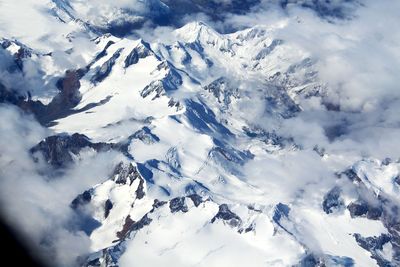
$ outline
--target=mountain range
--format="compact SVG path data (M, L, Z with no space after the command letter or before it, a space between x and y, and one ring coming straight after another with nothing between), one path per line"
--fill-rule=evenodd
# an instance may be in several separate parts
M399 82L394 73L385 67L382 75L379 63L392 57L394 71L399 68L398 39L392 39L384 32L370 34L356 22L373 21L369 12L375 6L369 1L213 1L126 0L113 1L45 0L36 1L0 1L0 100L1 106L0 179L4 220L19 232L33 254L51 266L320 266L400 266L400 196L399 159L396 140L398 136L398 95L390 84ZM378 41L384 52L371 57L375 65L373 82L366 78L372 65L361 60L368 55L363 45L373 46Z

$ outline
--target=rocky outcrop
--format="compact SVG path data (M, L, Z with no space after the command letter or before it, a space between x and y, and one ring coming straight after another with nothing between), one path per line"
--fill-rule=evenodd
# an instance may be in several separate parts
M353 218L356 217L365 217L369 219L375 220L379 220L381 216L383 211L382 207L378 206L374 206L365 201L361 200L358 201L354 202L353 202L348 205L347 209L349 210L350 214Z
M36 160L40 160L40 156L50 165L55 168L61 168L66 167L74 161L73 155L78 156L81 150L85 148L89 148L93 149L98 152L102 151L106 151L112 149L112 145L104 143L92 143L89 138L81 134L76 133L72 135L63 134L47 137L34 147L30 149L30 153L33 155Z
M322 204L324 212L328 214L332 213L340 209L344 206L344 202L341 198L340 195L341 191L339 187L335 187L329 191L324 197L323 203Z
M149 127L144 127L140 130L139 130L133 134L130 138L131 139L137 139L142 141L143 143L148 144L152 144L160 141L159 137L152 133Z
M124 67L127 68L130 66L138 63L139 59L142 59L152 55L157 57L158 58L155 54L151 49L150 44L141 40L141 41L130 53L126 58L124 62L125 63Z
M363 237L359 234L354 234L354 236L358 244L364 249L371 253L371 257L376 260L378 265L381 267L391 267L398 266L394 263L391 263L389 260L385 259L382 255L383 246L391 241L391 237L389 235L383 234L381 236L375 237L366 237L368 238Z
M108 77L108 76L111 72L114 65L115 65L116 61L120 56L122 51L123 51L123 48L119 48L112 56L112 57L102 64L102 66L96 70L95 74L92 76L91 81L92 83L96 84L101 82Z
M219 206L219 210L217 214L211 219L211 223L213 223L217 220L221 220L225 222L232 227L236 227L240 226L242 222L241 218L230 210L227 204L222 204Z
M185 202L185 198L183 197L177 197L179 198L175 198L171 200L170 199L169 206L171 213L175 213L180 211L184 213L188 212L188 208Z
M149 95L153 95L152 101L162 96L166 95L170 92L178 89L178 88L183 82L182 77L174 67L165 61L156 66L158 70L165 69L166 73L165 77L159 80L153 81L144 88L139 94L144 98L148 97Z

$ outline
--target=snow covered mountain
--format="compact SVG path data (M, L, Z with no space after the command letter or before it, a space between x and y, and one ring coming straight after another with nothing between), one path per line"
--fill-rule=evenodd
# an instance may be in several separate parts
M389 85L393 76L383 76L379 95L375 90L376 83L370 81L371 89L353 97L358 92L357 81L368 87L363 79L368 70L363 65L359 74L346 64L340 65L342 52L348 57L365 47L357 45L372 37L352 24L354 11L361 6L367 10L371 2L347 1L226 1L116 1L115 5L107 1L45 0L33 1L0 2L0 57L1 147L0 157L3 213L37 251L38 255L53 255L58 266L380 266L400 266L399 162L395 144L384 142L398 133L397 96ZM251 27L232 27L234 19L247 25L250 16L261 17L255 7L272 16L268 23L252 23ZM347 22L360 34L354 36L341 29ZM18 222L24 213L32 215L32 222ZM398 54L393 52L394 69L400 67ZM19 8L24 8L35 23L25 19ZM230 32L216 31L225 22ZM370 13L357 15L371 21ZM341 71L332 74L332 63ZM25 207L16 212L13 205ZM378 131L375 127L393 131ZM37 233L29 234L36 227Z

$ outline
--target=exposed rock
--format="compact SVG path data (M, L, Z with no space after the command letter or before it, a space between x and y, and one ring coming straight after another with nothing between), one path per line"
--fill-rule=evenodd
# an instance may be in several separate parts
M227 204L222 204L219 206L219 210L217 214L212 218L211 223L213 223L218 219L222 220L229 224L231 227L235 227L239 226L242 222L241 218L230 210Z
M150 95L150 94L155 93L155 96L152 98L155 99L163 95L165 95L165 91L164 84L162 81L158 80L157 81L153 81L142 90L140 94L143 98L145 98Z
M381 236L377 237L369 237L365 238L363 237L359 234L354 234L354 236L357 242L361 247L370 252L372 256L371 257L376 260L378 265L381 267L392 267L397 266L389 261L382 257L382 253L383 247L386 244L391 241L391 239L389 235L383 234Z
M203 200L201 196L197 194L192 194L187 197L190 198L193 202L196 208L197 207L202 203L203 203Z
M180 85L182 85L183 81L181 75L176 71L174 67L165 61L157 65L157 69L161 70L162 69L166 69L167 73L165 77L159 80L153 81L144 88L139 94L144 98L150 95L154 95L152 99L153 100L167 94L168 92L172 91L177 90Z
M129 182L130 186L133 182L133 181L140 177L140 175L135 166L134 166L130 163L126 164L122 162L120 162L115 168L112 175L116 184L126 184Z
M345 174L348 178L349 179L354 182L358 182L357 183L361 182L361 180L353 169L349 169L342 173Z
M93 65L96 62L102 58L107 55L107 49L112 45L116 43L113 41L108 41L105 47L101 52L97 54L94 60L90 63L89 67Z
M69 115L73 113L72 109L80 102L81 98L80 94L79 89L81 85L80 80L84 74L85 70L67 70L64 77L59 79L56 84L60 92L54 97L50 103L41 110L34 109L33 112L42 124L46 125L55 120Z
M362 202L360 203L352 203L347 206L349 207L347 207L351 215L351 217L355 217L366 216L366 215L368 211L368 207L366 203Z
M355 263L353 259L351 258L342 256L342 257L338 256L334 256L325 254L319 255L311 253L307 253L301 260L298 264L293 267L327 267L334 266L349 267L353 267Z
M359 201L350 203L347 207L350 213L351 217L367 217L368 219L377 220L381 217L383 211L381 207L375 207L371 205L364 201Z
M135 222L131 219L129 215L128 216L125 220L125 222L122 230L118 232L117 233L117 237L120 239L124 239L132 232L138 231L144 227L148 225L152 222L152 219L148 217L147 213L146 215L143 216L139 221Z
M344 203L340 196L341 191L339 187L335 187L329 191L324 197L323 204L322 202L323 209L325 212L325 213L329 214L339 209L344 206Z
M125 221L123 227L121 231L117 232L117 236L119 239L123 239L127 234L131 228L134 223L135 223L131 218L129 214L125 219Z
M83 148L91 148L97 151L106 151L112 148L111 144L101 143L91 143L87 136L80 134L76 133L70 136L65 134L52 136L46 138L30 150L31 153L37 161L36 153L40 152L46 162L55 168L60 168L65 167L74 161L72 154L73 155L78 155Z
M104 211L105 209L104 216L106 219L109 216L110 212L113 207L113 204L110 199L107 199L107 200L104 205Z
M120 56L123 49L124 48L119 48L113 55L113 56L104 63L103 64L92 77L91 80L91 82L96 84L97 83L101 82L106 78L107 78L109 74L112 70L113 66L114 66L116 61Z
M92 199L92 195L90 191L91 190L88 190L84 192L76 197L71 203L71 208L76 209L89 203L90 203L91 199Z
M14 59L15 63L20 70L23 71L23 60L32 56L32 51L30 48L21 45L17 52L14 55Z
M152 206L152 210L149 212L151 213L155 211L157 209L165 205L166 204L168 203L165 201L161 201L157 199L155 199L153 204Z
M383 166L387 166L392 163L392 159L390 158L386 158L382 160L382 164Z
M130 231L133 232L137 231L148 225L152 222L152 219L148 217L147 213L146 215L143 216L139 221L135 223L130 227Z
M149 128L145 126L140 130L134 133L130 138L136 139L140 140L146 144L152 144L160 141L159 137L153 134Z
M393 178L393 182L400 186L400 177L398 174L397 176Z
M184 197L178 197L171 200L170 199L169 207L171 212L174 213L178 212L180 211L184 213L188 212L188 208L186 204L185 199Z
M240 233L244 233L242 232L246 233L250 232L254 230L255 230L255 224L253 223L251 224L245 228L241 228L237 231Z
M285 204L279 203L278 203L275 208L272 220L280 226L281 226L281 222L282 218L284 218L288 219L289 214L290 210L289 206Z
M136 196L137 199L141 199L145 196L144 187L144 181L142 177L139 177L140 181L136 191L135 190Z
M125 60L125 68L138 63L139 59L145 58L149 56L154 55L155 56L154 52L151 50L150 46L147 42L141 41L139 45L132 50Z

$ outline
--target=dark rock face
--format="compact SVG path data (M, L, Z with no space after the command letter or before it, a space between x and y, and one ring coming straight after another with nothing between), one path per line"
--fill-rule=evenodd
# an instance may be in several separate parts
M400 186L400 176L399 175L393 178L393 182Z
M105 47L100 53L96 55L95 59L93 60L89 66L93 65L96 62L102 58L107 55L107 50L111 45L116 44L112 41L108 41L108 42Z
M114 180L116 184L127 184L129 181L130 185L136 179L140 176L140 175L135 167L131 164L126 164L122 162L120 162L115 168L113 172L112 176L114 176Z
M140 140L146 144L152 144L160 141L159 137L153 134L149 128L147 127L143 127L142 129L134 133L130 138L131 139L136 139Z
M73 113L72 108L76 106L81 100L81 96L79 92L80 84L80 79L83 75L81 70L67 70L64 77L59 79L56 85L60 91L52 100L48 105L45 105L39 101L35 101L31 100L29 90L28 93L28 97L22 95L11 89L8 89L0 85L0 102L3 102L15 105L22 109L23 111L32 113L41 124L47 126L52 121L56 119L61 118Z
M57 135L48 137L35 146L30 150L31 154L35 156L39 152L41 153L45 160L50 165L55 168L62 168L67 166L74 161L72 155L78 155L83 148L91 148L97 151L105 151L110 149L113 147L111 145L104 143L91 143L89 139L84 135L76 133L71 136L69 135Z
M342 257L329 255L323 254L325 255L317 255L310 253L312 254L306 254L301 260L295 267L319 267L334 266L353 267L354 265L354 260L348 257Z
M188 212L188 208L185 202L185 198L183 197L179 197L171 200L169 206L171 213L175 213L180 211L184 213Z
M383 211L381 207L375 207L371 205L364 201L357 201L359 202L354 202L349 204L348 207L347 207L350 213L351 217L367 217L368 219L377 220L381 217Z
M165 92L164 83L161 81L153 81L142 90L140 94L143 98L145 98L150 95L150 94L155 93L155 96L152 98L155 99L165 94Z
M212 218L211 223L213 223L218 219L222 220L228 223L231 227L235 227L239 226L242 222L241 218L230 210L227 204L222 204L219 206L219 210L217 214Z
M155 199L153 204L152 207L153 207L151 211L149 212L153 212L157 209L165 205L166 204L168 203L165 201L161 201L157 199Z
M72 108L76 106L81 100L81 96L79 91L80 85L80 79L83 75L82 70L67 70L64 77L60 78L57 82L56 85L60 91L52 100L48 105L44 105L39 101L32 101L28 96L28 99L18 103L12 103L22 109L22 110L30 112L34 114L36 118L42 125L49 126L52 121L66 116L73 113Z
M148 217L147 213L146 215L143 216L138 222L134 223L130 229L132 231L137 231L148 225L152 222L152 219Z
M117 237L120 239L125 239L129 233L133 232L138 231L144 227L148 225L152 222L152 219L148 217L147 213L146 215L143 216L139 221L135 222L131 219L129 215L128 216L125 221L125 223L122 230L118 232L117 233Z
M274 221L275 222L279 224L281 219L284 218L288 218L289 216L290 209L289 206L281 203L278 203L278 205L276 205L274 214L272 218Z
M382 250L384 245L390 241L391 239L388 235L384 234L378 237L369 237L365 238L363 237L359 234L354 234L354 236L356 240L360 246L367 250Z
M393 251L393 255L392 260L395 266L400 266L400 207L394 204L387 200L382 200L386 205L383 210L383 214L381 220L384 225L388 231L390 235Z
M139 60L139 56L137 51L135 47L130 53L125 60L125 68L127 68L132 65L137 64Z
M144 181L141 177L139 178L140 180L137 190L135 191L136 193L136 197L137 199L141 199L145 196L144 187Z
M347 178L354 182L361 182L361 180L353 169L349 169L343 172L343 174L347 176Z
M71 203L71 208L73 208L75 210L82 206L86 205L86 204L90 203L92 196L91 192L88 190L83 193L77 196Z
M155 55L153 51L151 50L150 46L147 42L141 41L141 43L136 47L132 50L125 60L125 68L127 68L130 66L138 63L139 59L145 58L152 55Z
M389 235L383 234L381 236L377 237L369 237L365 238L363 237L359 234L354 234L354 236L358 244L364 249L370 252L372 256L371 257L377 261L377 264L381 267L391 267L398 266L394 264L383 258L381 252L385 244L391 241L391 237Z
M178 88L183 82L182 77L175 68L175 67L168 63L169 62L164 61L157 66L158 71L159 70L163 69L167 71L167 73L165 77L159 80L153 81L144 88L140 93L140 94L144 99L151 94L155 94L152 99L153 100L167 94L167 93L178 89Z
M140 94L143 98L145 98L151 94L154 94L152 100L159 98L159 97L164 95L168 92L173 91L178 89L178 88L182 83L182 79L180 75L175 71L169 71L169 73L165 78L161 80L153 81L142 90Z
M349 210L352 217L357 217L364 216L366 215L368 211L368 205L367 207L366 203L352 203L348 206L348 210Z
M121 231L117 232L117 236L119 239L123 239L127 234L131 228L134 223L135 223L130 217L130 215L128 215L125 219L125 221L123 227Z
M116 184L125 184L129 183L129 185L133 185L132 184L135 180L139 179L139 183L137 188L135 192L136 192L136 197L137 199L141 199L145 196L144 187L144 180L141 176L136 167L131 164L125 164L121 161L115 168L112 175Z
M104 63L103 64L97 71L93 76L91 79L91 82L95 84L101 82L106 78L107 78L110 73L111 73L112 69L115 64L116 61L120 56L123 49L124 48L119 48L113 55L113 56Z
M109 198L105 203L104 206L104 217L107 218L109 216L110 212L113 207L113 204Z
M322 204L324 212L328 214L329 214L339 209L344 206L344 203L340 196L341 191L339 187L334 187L333 189L328 192L325 196Z
M65 76L58 81L56 86L60 89L61 93L58 97L62 99L55 99L53 100L57 105L60 101L67 105L73 107L75 106L80 102L81 98L79 91L78 91L81 85L79 80L82 76L82 72L81 74L79 70L67 70Z
M193 202L196 208L197 207L202 203L203 203L203 200L201 196L197 194L192 194L187 197L190 198Z

